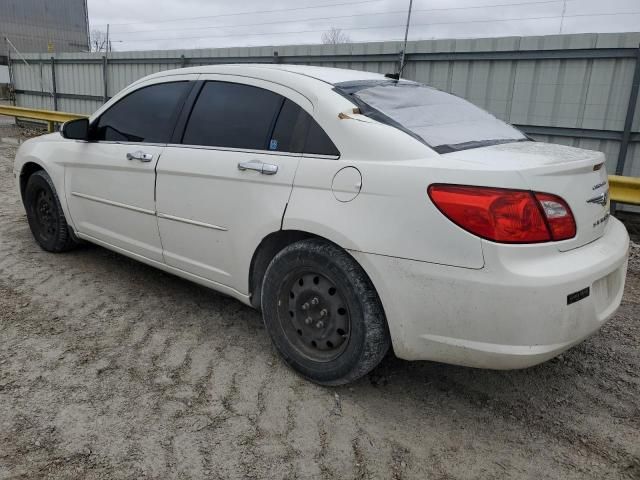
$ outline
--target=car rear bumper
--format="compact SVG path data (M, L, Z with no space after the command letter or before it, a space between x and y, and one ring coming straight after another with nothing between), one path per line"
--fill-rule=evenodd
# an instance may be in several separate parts
M577 249L560 253L553 244L532 249L527 246L506 246L487 243L484 247L485 267L477 270L447 266L358 252L351 252L370 276L380 295L387 317L396 355L407 360L429 360L481 368L506 369L525 368L552 358L597 331L615 312L621 302L626 275L629 240L625 227L612 217L604 235L596 241ZM589 287L589 295L568 305L568 297L579 292L583 292Z

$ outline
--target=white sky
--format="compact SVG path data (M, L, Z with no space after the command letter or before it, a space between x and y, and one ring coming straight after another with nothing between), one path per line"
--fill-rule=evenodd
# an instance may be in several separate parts
M134 50L299 44L320 43L322 32L332 27L341 28L354 42L402 40L409 0L235 0L88 0L91 29L105 30L108 22L114 50ZM558 34L562 25L562 33L640 31L640 0L492 0L414 0L409 39L454 38Z

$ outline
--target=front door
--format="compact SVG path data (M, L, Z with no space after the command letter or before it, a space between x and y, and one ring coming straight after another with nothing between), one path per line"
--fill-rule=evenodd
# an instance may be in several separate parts
M155 169L162 152L172 133L177 115L193 83L186 81L167 81L137 88L126 94L91 122L89 142L69 142L65 147L65 194L75 229L81 235L116 248L157 261L162 261L162 249L157 225L155 201Z
M291 192L296 170L301 157L302 145L293 139L304 137L295 131L302 104L311 111L311 103L293 90L261 80L212 75L201 78L205 80L185 128L181 145L168 145L157 167L157 201L158 223L167 264L232 288L243 294L248 294L248 273L252 255L262 239L270 233L280 229L283 215Z

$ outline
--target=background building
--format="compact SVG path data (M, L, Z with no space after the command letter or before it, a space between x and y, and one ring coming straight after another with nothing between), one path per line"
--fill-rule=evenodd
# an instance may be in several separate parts
M9 39L21 53L34 52L68 52L87 51L89 47L89 34L87 0L0 0L0 63L5 63L2 57L7 55L7 44L5 37Z

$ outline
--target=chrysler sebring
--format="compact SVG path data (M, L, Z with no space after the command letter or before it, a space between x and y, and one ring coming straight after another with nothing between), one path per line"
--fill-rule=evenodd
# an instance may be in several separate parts
M409 360L430 360L480 368L508 369L529 367L554 357L597 331L618 309L624 287L629 241L624 225L609 215L608 183L603 153L535 142L515 128L462 99L427 86L374 73L305 66L275 65L218 65L161 72L139 80L114 97L89 118L67 122L60 132L25 141L16 156L14 173L30 227L38 244L47 252L65 252L84 239L231 296L262 311L266 328L284 360L306 378L328 386L352 381L372 370L391 348L398 357Z

